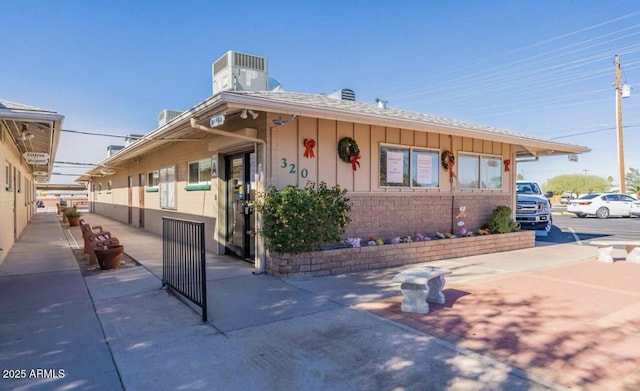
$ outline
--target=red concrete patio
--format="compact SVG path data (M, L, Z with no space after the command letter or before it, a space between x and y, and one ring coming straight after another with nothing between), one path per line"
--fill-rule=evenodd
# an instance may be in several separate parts
M447 284L444 291L447 302L442 305L430 304L430 313L425 315L400 312L401 296L359 305L359 307L497 360L514 366L545 379L571 388L594 390L640 390L640 265L617 259L614 264L602 264L592 258L556 267L486 278L465 283Z

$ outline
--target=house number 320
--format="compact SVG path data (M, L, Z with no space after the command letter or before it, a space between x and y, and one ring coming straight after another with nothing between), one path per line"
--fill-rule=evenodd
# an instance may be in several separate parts
M289 163L286 158L282 158L281 161L281 168L285 168L286 170L287 166L289 170L288 172L289 174L293 174L295 175L297 171L295 163ZM305 168L300 171L300 176L305 179L308 175L308 170Z

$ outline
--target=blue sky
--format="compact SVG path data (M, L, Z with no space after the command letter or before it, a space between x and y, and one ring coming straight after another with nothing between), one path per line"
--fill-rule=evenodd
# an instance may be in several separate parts
M0 98L56 111L65 116L64 129L123 135L149 132L157 126L157 115L163 108L186 110L211 95L211 63L229 49L268 57L270 76L278 80L286 90L326 94L341 88L353 88L358 100L372 102L378 97L389 101L390 106L497 127L593 148L575 164L564 157L543 158L539 162L519 164L517 169L525 178L544 182L560 174L586 174L617 178L618 174L614 92L614 54L621 55L622 81L639 88L623 101L625 168L640 166L640 3L630 0L394 1L143 1L4 1L0 9L0 34L2 38L0 62ZM97 163L106 157L106 145L121 143L120 139L64 133L56 161ZM62 173L82 173L84 169L64 165L53 170ZM52 183L73 182L73 176L53 176Z

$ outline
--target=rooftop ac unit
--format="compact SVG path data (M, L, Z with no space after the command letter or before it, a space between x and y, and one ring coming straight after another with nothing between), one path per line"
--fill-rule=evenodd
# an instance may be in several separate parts
M183 113L182 111L164 109L159 113L158 118L158 126L163 126Z
M144 135L136 134L129 134L125 135L125 147L126 147L140 139L144 137Z
M124 146L120 145L108 145L107 148L107 157L109 157L116 153L124 148Z
M267 64L267 58L232 51L228 51L212 64L213 94L223 91L240 91L244 90L253 91L267 91L269 87L269 82Z

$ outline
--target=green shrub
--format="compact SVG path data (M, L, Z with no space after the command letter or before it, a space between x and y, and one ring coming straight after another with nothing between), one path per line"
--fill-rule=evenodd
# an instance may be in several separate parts
M487 227L491 233L505 233L514 232L520 229L518 225L513 219L512 209L509 206L501 205L496 207L493 211L486 225L486 229Z
M288 186L280 190L273 187L268 188L256 202L256 210L262 214L262 226L259 232L264 237L266 249L280 253L297 253L310 251L323 244L334 243L340 240L347 223L352 221L347 214L351 209L349 199L345 196L346 190L339 187L327 188L326 183L322 182L318 185L312 183L304 187Z
M66 208L64 212L64 215L68 218L77 218L81 216L81 213L75 209L73 208Z

